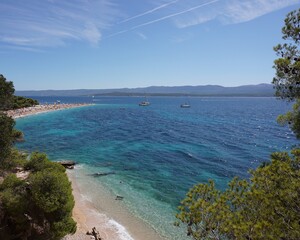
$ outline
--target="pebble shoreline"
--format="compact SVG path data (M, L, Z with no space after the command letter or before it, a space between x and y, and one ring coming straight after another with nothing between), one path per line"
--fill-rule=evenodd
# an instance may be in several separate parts
M92 105L93 104L80 103L72 104L68 104L59 103L55 104L49 104L37 105L30 107L11 110L6 111L6 114L14 119L15 119L28 116L31 115L53 111L65 109L74 108L79 107Z

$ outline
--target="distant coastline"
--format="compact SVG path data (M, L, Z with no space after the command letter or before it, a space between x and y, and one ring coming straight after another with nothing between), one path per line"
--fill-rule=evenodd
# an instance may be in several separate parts
M217 85L191 86L176 86L172 87L160 86L154 86L142 88L130 88L108 89L86 89L64 90L48 90L26 91L16 91L16 94L22 96L28 96L32 97L37 96L41 97L54 96L87 96L91 97L96 96L130 96L134 97L143 96L167 96L174 97L178 96L209 97L273 97L275 93L273 85L269 84L259 84L257 85L247 85L235 87L225 87Z

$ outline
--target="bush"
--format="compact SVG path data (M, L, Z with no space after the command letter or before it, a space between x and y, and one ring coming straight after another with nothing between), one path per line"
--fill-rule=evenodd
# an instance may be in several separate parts
M30 179L32 197L36 205L43 211L47 213L53 212L68 205L69 202L72 202L71 207L75 206L74 205L74 200L72 194L71 188L71 184L68 180L66 174L59 172L51 170L43 170L32 175ZM71 208L66 210L70 210L73 208Z
M15 174L10 174L7 176L6 177L3 182L0 186L0 190L3 190L9 188L13 189L23 185L24 183L23 181L17 178Z
M59 239L65 235L76 231L76 224L72 218L72 210L74 206L74 199L72 193L71 185L65 172L64 167L57 163L50 162L47 158L45 154L39 153L33 153L30 159L25 165L27 170L31 172L29 176L26 180L21 180L17 178L15 174L9 174L0 186L0 238L3 236L13 238L17 236L25 237L28 239Z
M25 168L26 170L30 170L34 172L41 171L46 169L51 170L55 170L59 172L65 172L65 168L60 164L53 162L49 161L46 154L42 153L41 153L36 152L32 153L29 161L25 164Z
M2 165L4 161L8 158L11 152L11 148L13 143L12 133L15 123L15 121L11 118L0 112L0 157L0 164Z
M13 109L17 109L22 108L34 106L39 104L40 103L36 100L29 98L27 98L19 96L14 96L13 99Z

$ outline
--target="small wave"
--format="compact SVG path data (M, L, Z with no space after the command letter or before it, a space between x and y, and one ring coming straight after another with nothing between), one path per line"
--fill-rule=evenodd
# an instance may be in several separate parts
M80 198L84 201L92 202L92 200L89 196L82 194L80 194Z
M194 160L195 157L189 152L181 150L176 151L186 157L193 158Z
M112 219L111 219L107 222L115 229L116 229L118 234L120 238L120 240L134 240L127 231L126 228L114 220Z
M76 164L74 167L75 170L79 170L84 168L84 164Z

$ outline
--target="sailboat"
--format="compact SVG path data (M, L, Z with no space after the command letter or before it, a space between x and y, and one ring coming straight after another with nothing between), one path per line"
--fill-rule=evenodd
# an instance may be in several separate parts
M182 108L190 108L191 107L189 103L189 101L187 101L179 106Z
M150 104L150 103L147 99L145 95L145 100L139 103L139 106L149 106Z
M179 106L182 108L190 108L191 107L190 104L186 103L182 104Z

